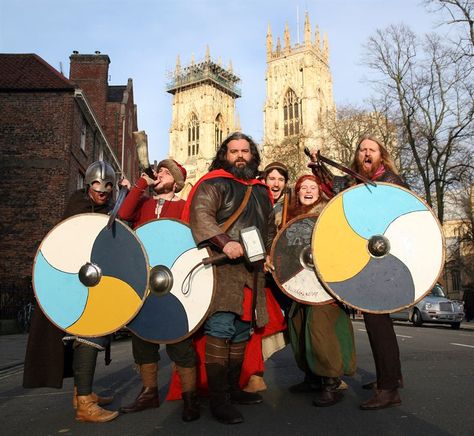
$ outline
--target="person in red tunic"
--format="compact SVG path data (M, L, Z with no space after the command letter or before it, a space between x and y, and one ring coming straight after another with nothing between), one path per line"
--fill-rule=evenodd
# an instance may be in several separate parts
M174 160L166 158L159 163L154 180L143 173L123 202L118 214L120 218L131 223L133 228L158 218L180 218L185 202L176 195L184 186L187 173L184 167ZM159 354L159 345L144 340L132 334L132 346L135 363L138 365L143 385L142 389L133 403L119 409L123 413L131 413L159 406L158 385L157 381ZM175 363L183 391L182 397L184 404L182 416L183 421L192 421L200 418L200 413L196 395L196 357L191 337L178 343L166 345L166 350L171 360ZM150 197L147 192L150 187L154 194Z

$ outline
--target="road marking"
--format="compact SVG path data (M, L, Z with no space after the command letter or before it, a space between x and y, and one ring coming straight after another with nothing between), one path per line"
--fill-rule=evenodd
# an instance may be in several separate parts
M396 334L397 337L404 338L413 338L413 336L404 335Z
M474 348L474 345L470 345L457 343L449 343L452 345L459 346L463 347Z

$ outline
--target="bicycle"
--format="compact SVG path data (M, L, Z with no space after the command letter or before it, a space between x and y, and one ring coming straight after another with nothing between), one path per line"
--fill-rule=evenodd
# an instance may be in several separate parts
M25 305L18 311L17 316L17 322L19 329L21 333L26 333L28 332L30 327L32 314L34 310L34 305L30 302Z

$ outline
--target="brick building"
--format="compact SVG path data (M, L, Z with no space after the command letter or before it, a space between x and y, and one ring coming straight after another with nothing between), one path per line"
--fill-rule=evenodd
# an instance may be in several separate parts
M1 218L0 237L0 317L4 317L9 305L9 289L28 288L34 256L41 241L49 230L60 221L67 200L72 192L83 185L85 170L91 162L102 159L111 163L118 172L133 180L138 173L138 165L131 132L137 129L137 114L133 99L133 86L131 78L125 86L108 86L109 57L98 52L93 55L81 55L74 51L70 58L71 64L69 80L35 54L0 54L0 164L2 176L0 191L0 214Z

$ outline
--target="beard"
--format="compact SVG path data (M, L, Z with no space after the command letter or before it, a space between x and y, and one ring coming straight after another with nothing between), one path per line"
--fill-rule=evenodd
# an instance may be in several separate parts
M245 166L236 166L237 162L231 163L225 161L223 165L223 169L227 171L237 178L244 180L250 180L255 178L258 174L258 168L256 163L253 157L248 163L247 161Z
M360 162L358 162L358 172L362 175L370 179L373 177L379 168L381 164L381 163L380 159L379 161L373 161L371 166L370 168L366 168L365 164L364 166L364 161Z
M170 192L174 189L173 188L175 182L170 182L166 183L160 184L154 186L153 188L154 194L158 195L159 194L165 194Z

